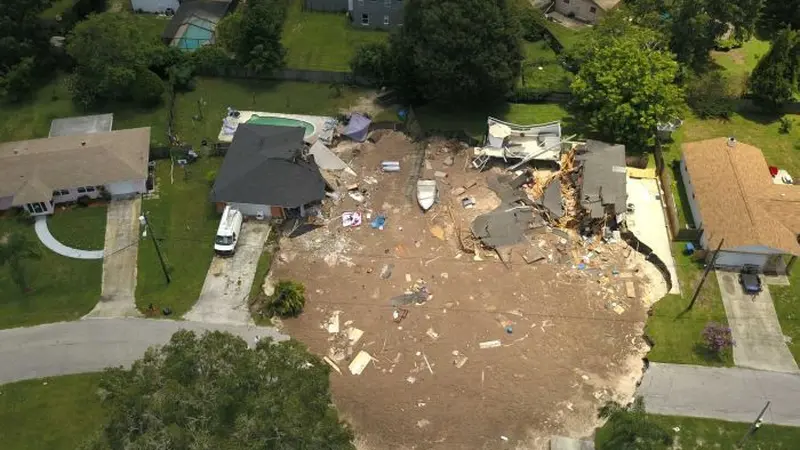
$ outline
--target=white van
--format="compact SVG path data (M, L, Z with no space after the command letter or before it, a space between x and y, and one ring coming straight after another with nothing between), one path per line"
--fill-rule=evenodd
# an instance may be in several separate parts
M215 239L214 249L217 255L224 256L229 256L234 254L235 249L241 230L243 218L242 213L238 210L226 206L223 213Z

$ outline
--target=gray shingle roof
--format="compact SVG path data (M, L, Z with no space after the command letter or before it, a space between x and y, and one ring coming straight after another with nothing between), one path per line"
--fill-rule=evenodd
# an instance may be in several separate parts
M581 205L589 211L592 218L604 218L606 205L613 205L616 215L625 211L627 202L626 181L625 146L609 144L604 142L593 140L588 140L575 159L582 162Z
M291 208L321 200L324 196L325 183L316 164L299 159L304 147L303 138L305 129L298 127L289 127L247 124L240 124L236 132L218 174L211 192L211 200L215 202L231 202L278 206Z

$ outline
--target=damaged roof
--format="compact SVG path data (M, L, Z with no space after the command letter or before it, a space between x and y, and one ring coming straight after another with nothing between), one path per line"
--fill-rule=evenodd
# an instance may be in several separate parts
M325 182L316 163L299 158L304 149L304 128L248 124L241 124L238 128L215 181L211 194L211 200L215 202L232 202L276 206L291 208L324 199Z
M561 182L560 177L556 177L545 187L543 195L538 204L545 207L549 212L552 218L557 219L564 216L564 210L562 202Z
M625 211L627 202L626 181L625 146L620 144L611 144L595 140L587 140L586 144L577 153L576 160L582 162L581 204L590 214L592 218L604 218L607 205L613 205L615 214L619 214Z

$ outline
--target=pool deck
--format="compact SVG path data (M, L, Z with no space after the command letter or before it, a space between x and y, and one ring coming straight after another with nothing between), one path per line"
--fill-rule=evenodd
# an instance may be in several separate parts
M262 117L275 117L291 119L307 122L314 126L314 132L303 139L308 143L313 145L320 137L320 133L325 127L325 123L332 120L335 121L333 117L324 116L304 115L287 114L257 111L239 111L240 115L238 120L238 124L245 123L255 115ZM224 134L224 129L222 126L220 132L217 138L219 142L231 142L233 139L233 134Z

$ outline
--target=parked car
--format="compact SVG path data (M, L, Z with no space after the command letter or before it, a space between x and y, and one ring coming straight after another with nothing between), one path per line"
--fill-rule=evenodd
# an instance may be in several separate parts
M759 274L759 267L752 265L745 265L741 270L739 276L739 282L745 293L754 295L760 293L762 290L762 283Z
M216 254L222 256L230 256L234 254L236 245L241 231L243 217L241 211L226 206L223 213L215 239L214 248Z

